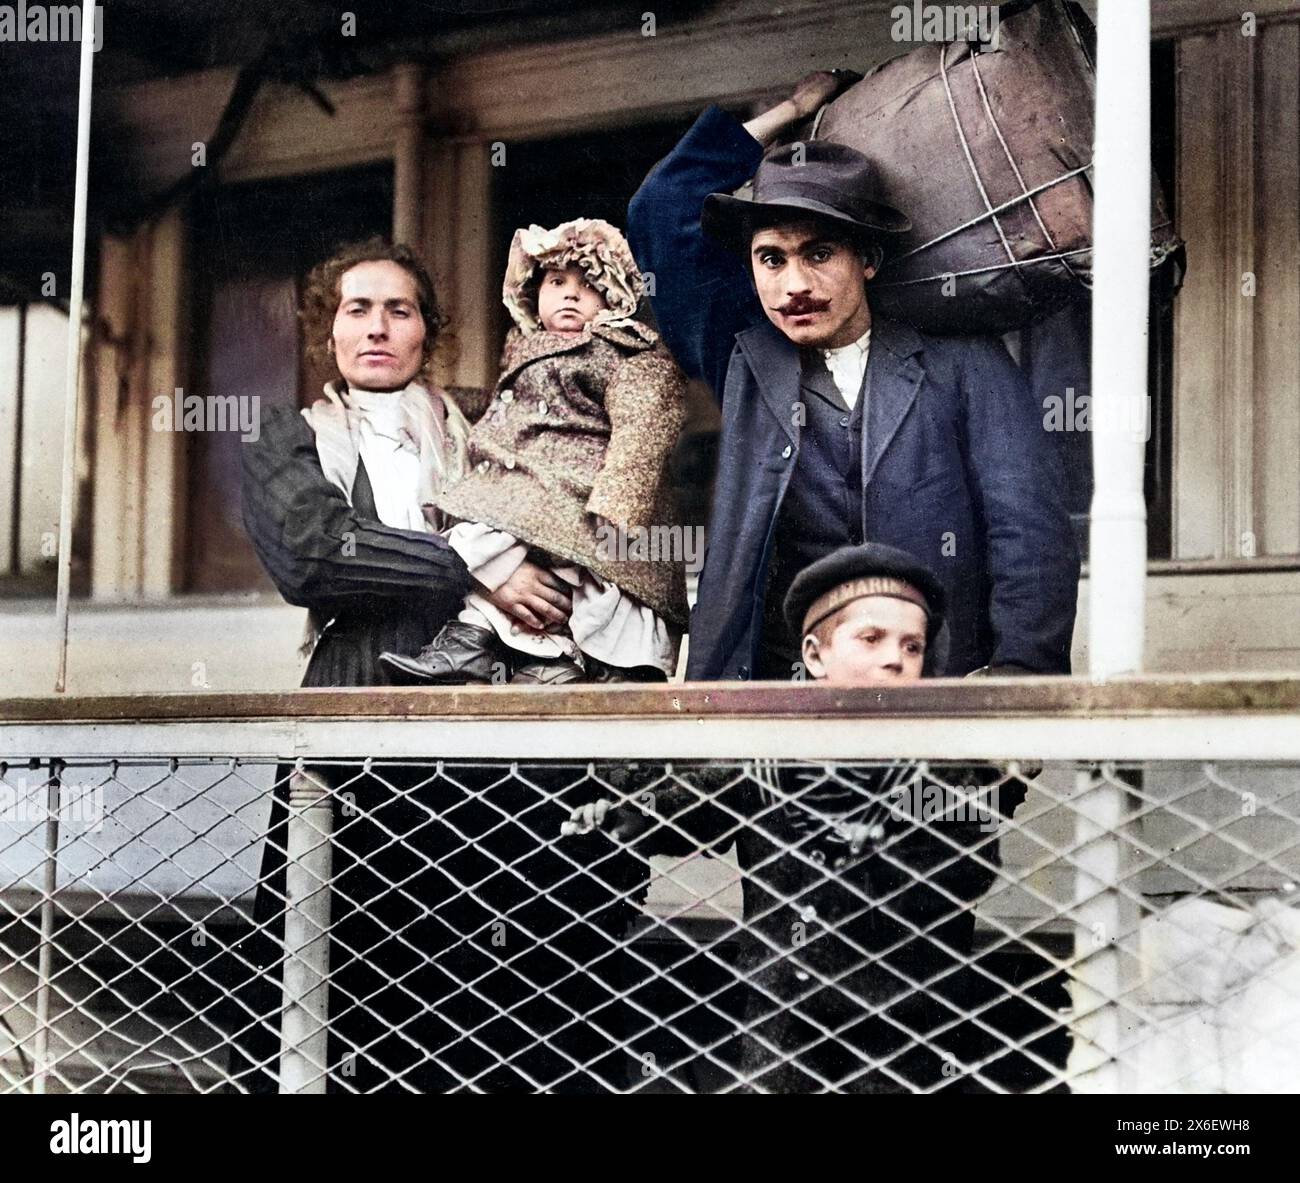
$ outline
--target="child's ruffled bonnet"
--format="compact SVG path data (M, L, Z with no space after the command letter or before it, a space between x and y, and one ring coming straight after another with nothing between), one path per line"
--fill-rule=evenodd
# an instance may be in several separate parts
M633 316L644 291L644 281L622 233L610 223L598 219L578 218L548 230L535 224L516 231L511 244L502 293L503 303L525 336L542 330L537 309L537 285L532 282L541 269L578 265L604 297L608 307L596 314L592 323L609 324L625 323Z

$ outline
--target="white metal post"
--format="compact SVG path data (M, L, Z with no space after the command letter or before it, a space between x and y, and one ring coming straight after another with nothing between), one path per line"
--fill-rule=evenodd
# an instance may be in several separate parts
M1094 680L1141 672L1143 662L1147 544L1144 487L1145 440L1150 421L1147 387L1151 176L1150 125L1150 0L1101 0L1099 7L1094 170L1094 227L1091 373L1091 416L1094 489L1090 517L1089 660Z
M68 330L65 364L65 396L56 598L56 632L59 639L55 693L63 693L66 687L67 644L77 427L81 361L87 214L90 125L96 8L94 0L84 0L82 8L74 210Z
M1150 129L1150 0L1099 0L1098 17L1095 143L1091 382L1091 416L1094 489L1090 521L1089 661L1094 681L1140 672L1143 664L1147 538L1143 481L1146 436L1151 423L1147 387L1151 172ZM1119 887L1126 879L1126 855L1122 834L1127 793L1115 772L1080 770L1076 801L1076 956L1071 1082L1076 1091L1125 1092L1124 1053L1136 965L1125 947L1136 940L1137 907Z
M280 1091L286 1093L325 1093L327 1085L329 940L331 900L333 805L329 787L314 774L299 771L290 779L287 829L282 1022L280 1070Z
M47 788L44 840L45 853L39 926L40 942L38 950L37 989L34 1043L33 1093L46 1094L51 1069L50 1044L50 1016L53 987L53 970L55 903L58 886L58 853L63 763L52 758Z

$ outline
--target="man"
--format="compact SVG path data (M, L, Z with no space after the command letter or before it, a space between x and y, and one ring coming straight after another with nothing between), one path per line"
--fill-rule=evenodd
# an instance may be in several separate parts
M642 268L656 276L654 307L664 338L689 376L709 382L722 405L722 430L708 549L690 632L688 679L802 677L799 643L779 609L796 573L838 547L874 541L900 547L936 570L948 600L948 628L930 652L926 673L959 676L988 665L1001 672L1069 673L1079 560L1064 501L1062 468L1025 381L999 342L970 338L939 339L872 315L868 290L891 239L910 227L905 216L881 201L874 167L861 153L822 141L789 145L763 159L763 146L832 95L838 83L830 74L815 74L801 82L790 99L745 124L711 107L648 177L629 206L630 239ZM725 195L753 176L752 198Z

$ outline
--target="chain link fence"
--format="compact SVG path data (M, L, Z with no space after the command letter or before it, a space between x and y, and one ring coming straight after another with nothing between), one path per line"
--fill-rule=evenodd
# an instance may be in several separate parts
M0 764L0 1089L13 1092L304 1091L804 1092L1291 1091L1300 1083L1300 927L1294 892L1300 869L1300 760L1217 760L811 759L793 739L790 758L368 759L309 753L286 762L280 739L248 742L257 724L213 724L181 754L27 756ZM387 719L376 730L423 727L418 720ZM218 733L222 755L193 754Z

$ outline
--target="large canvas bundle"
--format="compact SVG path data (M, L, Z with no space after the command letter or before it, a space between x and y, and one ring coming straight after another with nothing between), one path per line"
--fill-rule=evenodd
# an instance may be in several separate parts
M996 35L988 45L964 41L924 46L880 66L822 110L813 134L858 148L879 166L886 200L908 214L914 225L872 286L873 303L884 315L906 320L931 333L999 333L1015 329L1054 311L1090 285L1095 74L1090 23L1080 9L1061 0L1020 1L1002 6ZM1179 247L1157 184L1153 182L1151 263L1156 269Z

